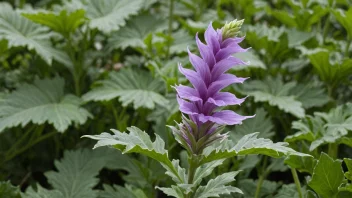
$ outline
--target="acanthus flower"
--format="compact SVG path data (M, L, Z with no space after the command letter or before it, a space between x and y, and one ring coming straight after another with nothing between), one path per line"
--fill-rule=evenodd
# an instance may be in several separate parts
M243 120L254 116L242 116L230 110L218 110L221 108L231 105L239 105L244 102L245 98L237 98L234 94L227 92L221 92L222 89L234 83L243 83L247 78L236 77L235 75L225 73L234 66L246 64L243 61L232 56L232 54L248 51L244 49L238 44L245 38L234 37L236 36L243 21L234 21L225 25L222 29L214 30L211 22L204 34L206 44L202 43L196 34L196 41L201 57L197 56L188 50L189 59L195 70L187 69L183 68L181 64L178 65L180 72L189 80L193 87L181 85L175 86L177 93L177 98L179 105L180 111L188 116L183 115L182 119L182 123L178 124L178 128L171 127L178 141L190 152L194 154L198 154L207 146L217 140L222 140L228 136L225 134L220 134L225 125L230 125L241 124Z

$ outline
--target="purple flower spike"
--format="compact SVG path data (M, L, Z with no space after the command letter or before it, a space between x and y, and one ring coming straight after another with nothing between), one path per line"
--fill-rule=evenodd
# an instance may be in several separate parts
M198 153L212 142L226 138L226 135L221 135L220 132L224 125L230 125L241 124L243 120L254 116L242 116L230 110L219 110L219 107L224 107L230 105L240 105L246 98L241 99L228 92L221 92L222 89L234 83L242 83L248 78L241 78L231 74L225 73L234 66L246 64L243 61L232 56L233 53L244 52L248 49L244 49L238 44L245 38L239 38L235 37L243 21L236 21L227 24L221 29L215 30L210 23L204 35L206 44L200 41L196 34L196 41L201 57L197 56L188 50L189 59L195 70L183 68L179 63L179 70L191 83L193 87L189 87L182 85L176 86L177 97L181 112L188 115L189 119L183 116L183 126L178 129L172 128L175 135L177 135L180 143L193 153Z

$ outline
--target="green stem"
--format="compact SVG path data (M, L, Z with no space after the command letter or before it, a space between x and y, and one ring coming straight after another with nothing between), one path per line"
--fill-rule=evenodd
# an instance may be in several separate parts
M170 0L169 11L169 15L168 30L168 35L169 39L166 55L167 60L169 57L170 48L171 44L170 40L172 35L172 30L173 16L174 4L174 0Z
M344 54L345 58L348 58L349 50L350 45L352 40L350 39L351 40L347 40L347 42Z
M328 150L328 155L333 158L335 159L337 158L338 150L338 144L336 143L331 143L330 145L329 143Z
M269 171L270 170L266 169L267 161L267 156L264 156L264 160L262 168L262 173L259 178L258 181L256 190L255 194L255 198L259 198L261 188L265 178Z
M189 161L188 179L188 184L192 184L194 179L195 172L199 165L198 164L198 156L193 154L191 154L191 156L190 156L188 161ZM188 198L192 197L192 193L190 193L184 196L187 198Z
M36 144L56 134L58 132L54 131L56 132L52 132L44 135L31 142L25 146L18 150L14 153L12 155L8 156L5 157L5 162L10 160L13 159L13 158L27 150Z
M113 103L112 103L111 107L113 114L113 115L115 119L115 124L117 129L119 129L119 123L118 125L119 121L119 117L116 109Z
M295 168L291 168L291 172L293 176L294 181L296 185L298 193L299 193L299 198L303 198L303 196L300 183L297 173Z
M330 14L328 14L327 19L324 26L323 35L323 42L325 43L326 38L329 30L330 24Z

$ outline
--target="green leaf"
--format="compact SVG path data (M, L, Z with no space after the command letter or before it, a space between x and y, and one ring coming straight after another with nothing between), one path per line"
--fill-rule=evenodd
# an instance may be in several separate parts
M215 160L224 159L240 155L260 154L266 155L277 158L290 155L305 156L310 156L310 155L302 153L297 152L294 150L288 147L288 143L282 142L273 143L270 139L258 138L259 133L253 133L244 136L239 140L237 144L233 146L230 141L222 142L220 146L216 147L209 147L205 149L203 153L204 157L200 160L200 164L208 163Z
M26 47L30 50L36 51L41 58L51 65L53 59L54 59L68 66L72 65L67 54L53 47L49 39L54 35L51 33L49 33L47 28L39 25L29 20L22 16L7 3L0 3L0 40L4 39L8 41L9 47L18 47L22 46Z
M319 107L325 105L328 101L329 103L329 98L327 94L324 89L320 86L316 85L313 84L315 83L307 83L303 84L299 84L296 86L291 90L291 94L295 96L297 100L301 102L304 108Z
M80 25L84 23L85 15L85 11L81 9L69 13L65 10L63 10L59 13L57 14L53 12L41 12L33 14L27 13L21 14L24 16L34 22L37 23L44 25L57 32L60 33L66 37L67 36L71 33L75 33L74 32Z
M330 56L331 56L330 52L326 51L320 51L318 52L310 55L309 58L312 64L316 70L320 77L322 81L323 81L331 87L335 87L338 85L350 75L352 74L352 59L347 59L339 61L336 62L338 63L331 63L330 60Z
M167 195L170 196L178 198L184 198L184 197L183 193L179 187L172 185L171 188L155 187L160 190Z
M267 69L266 65L262 62L258 56L253 50L250 50L246 52L238 53L234 54L234 57L241 59L243 61L249 62L248 65L240 66L233 67L233 69L237 70L245 68L256 68Z
M20 125L23 127L30 122L41 125L47 122L55 127L59 132L64 132L73 123L84 124L91 115L88 111L81 107L80 108L81 99L73 95L64 95L64 78L56 77L52 79L44 79L42 80L36 79L33 84L23 84L16 90L6 96L0 103L0 131L2 131L6 128L14 127Z
M348 172L345 173L345 177L350 180L352 181L352 159L346 158L344 158L344 161L347 167L348 171Z
M251 198L255 197L255 190L258 184L258 180L255 181L251 179L243 179L239 181L239 187L243 190L244 194L244 198ZM278 183L272 181L264 180L261 187L259 197L271 197L276 191L279 185Z
M166 28L165 21L159 18L154 15L149 15L143 14L145 15L140 15L135 17L128 21L126 26L122 27L119 31L112 33L112 34L108 41L108 46L109 50L118 49L124 49L128 47L138 47L145 48L144 39L151 33L157 32L162 30Z
M222 160L218 160L207 163L202 165L197 168L195 173L194 178L193 186L197 186L201 183L202 179L210 175L214 169L222 164L225 159L220 159Z
M188 51L187 50L187 47L191 48L189 49L191 50L194 44L194 40L187 32L182 29L180 29L180 30L172 34L173 39L169 50L170 52L170 54L177 54Z
M241 138L245 135L250 134L254 132L258 132L261 131L259 135L259 137L268 138L272 137L275 133L273 131L274 126L271 120L266 111L262 108L258 108L255 113L256 116L253 118L242 121L244 122L240 125L236 125L234 131L229 133L231 139L235 142Z
M308 32L302 32L295 29L290 29L286 30L288 38L288 46L291 48L293 48L297 46L301 46L304 42L308 40L314 36L316 36L312 33Z
M312 174L313 174L313 170L317 162L318 161L311 156L301 156L289 155L285 160L285 164L289 165L291 168L295 168L296 169L300 172L306 172Z
M298 191L297 193L297 188L295 184L289 184L287 185L283 185L281 189L278 191L277 195L274 196L274 198L289 198L287 197L294 198L300 198Z
M104 190L99 192L99 198L114 198L118 197L129 198L137 198L134 194L127 189L123 187L116 185L111 186L107 185L103 184Z
M347 10L349 11L343 12L342 10L338 9L332 11L332 12L338 21L338 22L342 24L342 25L346 30L348 34L349 39L352 40L352 20L351 22L352 14L352 9L351 7Z
M4 181L0 181L0 198L21 198L20 193L20 192L19 188L12 185L9 181L5 182Z
M86 137L99 141L95 144L94 148L105 146L112 146L117 149L122 151L123 154L130 153L139 153L154 159L162 164L167 171L168 175L172 176L173 179L177 178L178 183L185 183L184 176L178 174L181 172L185 172L179 167L175 168L174 164L178 165L178 161L171 162L168 157L168 151L164 149L165 142L159 137L161 136L156 135L156 141L152 142L148 134L141 130L136 127L129 127L128 130L131 133L122 133L116 130L112 129L113 135L107 133L103 133L99 135L86 135L82 137Z
M338 188L341 184L344 178L344 174L341 165L341 161L339 160L334 160L324 153L322 153L316 166L315 166L313 174L311 179L308 184L315 192L323 198L334 197L338 194Z
M297 85L293 82L288 83L284 84L279 78L272 79L274 78L268 78L263 81L256 80L250 81L247 83L243 84L243 91L244 93L254 97L255 102L268 102L270 106L275 106L282 110L295 116L299 118L304 117L305 113L304 109L302 107L302 103L294 98L294 96L290 95L290 91Z
M56 190L49 190L44 188L39 185L37 185L37 191L36 191L31 187L28 188L25 193L21 193L22 197L23 198L62 198L63 196L63 195L60 191Z
M109 72L109 79L103 80L97 83L101 85L82 96L85 101L102 101L111 100L118 97L123 106L126 106L132 103L135 109L142 107L150 109L154 109L156 104L161 106L166 107L168 103L167 99L159 93L165 89L164 83L159 79L153 79L150 73L140 70L125 69L118 72Z
M89 27L92 28L96 28L101 31L105 33L109 33L120 29L120 27L125 25L125 20L131 16L137 14L139 10L143 7L143 0L132 0L134 1L126 0L98 0L100 1L92 0L87 0L85 5L87 12L87 16L90 20Z
M213 179L209 180L209 181L206 186L200 186L195 193L194 197L201 198L215 197L219 197L219 195L224 194L239 193L243 194L243 192L239 189L235 187L231 186L224 186L229 183L235 181L235 176L241 171L234 171L232 172L225 173L221 175L220 175Z

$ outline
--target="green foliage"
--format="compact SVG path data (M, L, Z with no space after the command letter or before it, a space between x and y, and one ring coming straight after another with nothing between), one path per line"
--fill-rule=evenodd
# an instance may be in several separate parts
M352 8L349 8L349 10L345 12L344 11L339 9L337 10L333 10L333 13L336 18L341 25L343 25L343 26L346 30L347 31L349 40L352 40L352 23L350 19L352 16Z
M341 165L341 161L339 160L334 160L324 153L322 153L314 169L314 171L311 179L308 184L315 192L323 198L328 197L335 197L338 193L338 189L342 182L344 178L344 176Z
M134 71L130 69L127 69L120 72L111 72L109 75L109 79L98 82L101 85L89 92L84 95L83 98L86 101L96 101L111 100L118 97L123 106L126 106L132 103L134 108L137 109L141 107L152 109L154 109L156 104L161 106L165 106L168 104L168 100L157 92L163 91L165 86L161 80L157 79L153 79L149 73L142 71Z
M0 39L7 39L9 47L18 47L22 46L26 47L30 50L34 50L50 65L52 64L52 60L54 59L67 65L71 63L67 62L68 56L62 51L53 47L49 39L55 35L51 33L48 33L47 28L38 25L23 17L7 3L0 3Z
M21 191L16 187L15 187L8 181L6 182L0 182L0 198L19 198L21 197L19 192Z
M41 12L34 14L24 14L22 15L36 23L38 23L48 27L53 30L67 37L70 33L74 33L74 32L84 21L85 11L81 9L82 10L75 10L75 11L71 13L67 13L67 11L63 10L58 14L50 12L51 13Z
M23 84L15 91L5 97L0 103L0 131L2 131L6 128L14 127L19 125L24 126L30 122L41 125L47 122L53 125L57 131L64 132L72 123L83 124L87 121L88 118L92 116L88 111L80 106L82 102L81 99L73 95L68 94L64 95L64 78L56 77L52 79L41 79L43 80L36 79L33 84Z

